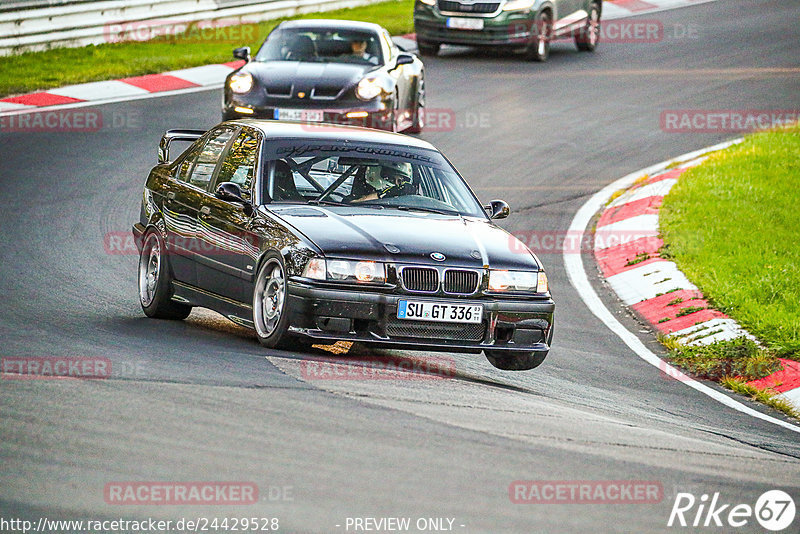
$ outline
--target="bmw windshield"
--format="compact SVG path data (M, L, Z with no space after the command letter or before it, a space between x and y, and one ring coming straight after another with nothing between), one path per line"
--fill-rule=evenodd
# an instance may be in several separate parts
M266 144L262 162L267 161L264 197L278 203L287 202L313 204L374 207L384 209L415 210L447 214L486 218L485 212L467 185L445 158L436 151L389 145L337 142L319 142L300 140L286 140Z

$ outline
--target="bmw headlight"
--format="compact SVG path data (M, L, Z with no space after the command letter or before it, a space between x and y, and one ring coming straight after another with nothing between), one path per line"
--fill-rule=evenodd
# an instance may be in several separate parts
M489 291L508 292L546 293L549 291L547 277L544 271L533 272L521 271L491 270L489 278Z
M248 93L252 88L254 83L252 75L246 72L241 71L230 76L229 85L233 93Z
M385 283L386 279L385 265L379 262L369 261L343 260L334 259L328 260L321 258L312 258L304 269L303 276L309 278L320 280L363 283Z
M503 7L503 11L517 11L530 10L533 6L535 4L535 0L509 0Z
M371 100L380 95L383 91L382 85L378 79L374 77L368 77L362 79L356 87L356 96L360 99L366 101Z

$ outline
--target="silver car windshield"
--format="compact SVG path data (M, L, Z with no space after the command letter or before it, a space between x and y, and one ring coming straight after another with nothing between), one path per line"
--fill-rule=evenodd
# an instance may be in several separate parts
M276 30L271 33L255 57L256 61L290 61L350 63L368 65L383 65L382 53L378 34L371 32L348 30L316 29L288 28Z

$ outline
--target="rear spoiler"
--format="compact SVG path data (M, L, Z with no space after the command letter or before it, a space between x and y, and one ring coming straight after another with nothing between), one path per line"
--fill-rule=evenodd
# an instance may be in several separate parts
M161 139L159 147L158 158L158 163L160 164L169 162L169 149L170 145L173 140L186 141L195 141L204 135L207 132L203 130L183 129L174 129L172 130L167 130Z

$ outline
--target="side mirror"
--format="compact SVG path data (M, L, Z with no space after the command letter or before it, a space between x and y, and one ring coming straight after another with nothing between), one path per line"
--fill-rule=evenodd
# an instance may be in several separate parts
M241 59L249 62L251 58L250 53L250 47L248 46L237 48L233 50L233 57L237 59Z
M215 193L215 197L223 201L242 204L246 215L250 216L253 212L252 204L243 198L241 189L238 184L231 182L223 182L218 185Z
M393 70L402 65L410 64L414 63L414 56L407 54L399 54L396 59L395 66L389 70Z
M489 215L491 219L502 219L507 218L510 214L510 207L505 201L501 200L493 200L487 205L483 207Z

